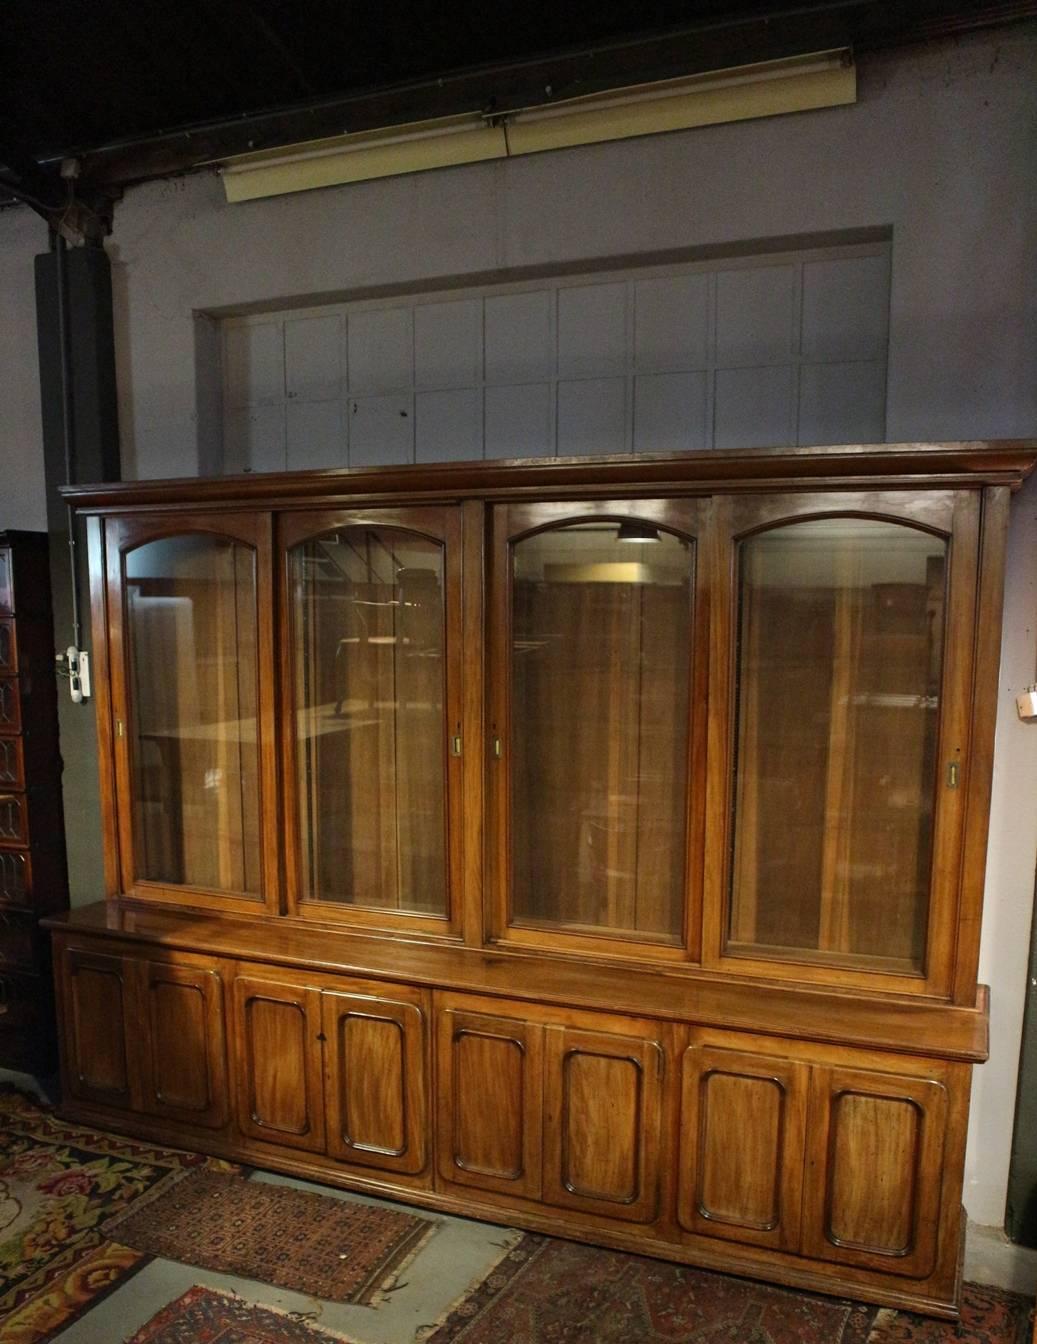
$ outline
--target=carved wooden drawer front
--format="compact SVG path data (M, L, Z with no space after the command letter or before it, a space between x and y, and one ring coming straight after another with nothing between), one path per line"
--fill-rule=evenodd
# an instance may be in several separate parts
M21 733L22 723L20 693L20 683L14 678L0 679L0 733L11 735Z
M541 1185L542 1079L543 1028L521 1019L449 1009L439 1014L437 1043L439 1123L438 1127L439 1173L447 1181L519 1196L539 1197Z
M328 1152L341 1161L410 1174L420 1173L427 1164L428 1105L426 1067L426 1034L427 1012L424 992L403 986L372 987L372 993L324 991L322 995Z
M321 1008L319 991L272 979L238 976L234 982L237 1123L244 1134L268 1142L322 1153L325 1143L321 1054Z
M923 1279L933 1271L936 1253L941 1199L943 1154L947 1126L948 1092L942 1083L933 1079L838 1068L815 1068L811 1083L807 1186L804 1199L804 1251L811 1256Z
M27 800L24 794L16 793L0 793L0 846L28 844L28 813Z
M8 738L0 737L0 788L8 788L21 789L25 784L23 746L20 738Z
M808 1066L777 1057L695 1045L685 1051L682 1063L681 1133L678 1185L678 1220L688 1232L791 1251L799 1250Z
M0 677L14 676L17 672L17 648L15 635L16 631L14 619L0 617Z
M31 861L28 853L15 850L0 849L0 906L27 906L31 904L32 889L31 874Z
M659 1043L630 1036L557 1027L546 1030L545 1069L544 1199L553 1204L636 1222L649 1222L657 1215L661 1119L661 1103L664 1056Z

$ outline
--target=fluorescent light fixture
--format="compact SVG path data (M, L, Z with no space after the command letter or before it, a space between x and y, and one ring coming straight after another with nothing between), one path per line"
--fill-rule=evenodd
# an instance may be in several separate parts
M856 72L848 50L836 50L696 75L483 117L471 114L346 135L238 157L221 164L227 200L233 202L542 151L854 103L856 99Z

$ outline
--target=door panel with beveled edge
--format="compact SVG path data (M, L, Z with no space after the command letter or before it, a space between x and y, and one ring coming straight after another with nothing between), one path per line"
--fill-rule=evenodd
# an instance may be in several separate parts
M273 978L261 972L254 976L238 976L233 983L237 1123L244 1134L266 1142L319 1152L325 1149L325 1132L321 1044L322 1036L320 990Z
M229 514L108 519L105 534L114 751L123 890L154 901L215 908L278 908L276 780L273 733L273 661L270 523L268 514Z
M493 743L489 775L493 935L506 942L668 960L697 956L706 695L706 548L701 545L709 504L694 500L619 500L500 505L492 510L489 727Z
M678 1221L687 1232L790 1251L800 1250L800 1205L803 1177L808 1065L784 1058L692 1043L683 1053L678 1188Z
M141 969L147 1047L145 1056L144 1105L148 1112L206 1128L220 1128L227 1122L228 1110L223 990L218 972L201 966L146 962Z
M448 1007L439 1010L437 1024L438 1175L445 1182L538 1199L541 1188L543 1068L543 1026L520 1018Z
M428 1135L427 1038L428 992L407 986L357 984L348 991L322 991L325 1076L329 1153L343 1162L414 1175L423 1171L427 1163Z
M128 1110L140 1104L139 1071L133 1049L131 1026L136 1014L133 979L135 963L128 958L67 946L60 955L58 963L65 1017L64 1060L69 1090L76 1099Z
M460 758L463 740L461 690L461 519L459 507L413 508L288 513L278 521L285 579L286 681L289 689L283 722L290 795L286 810L290 906L306 917L443 934L457 928L461 910L450 894L461 889Z
M804 1201L804 1252L814 1257L922 1279L933 1271L937 1255L944 1176L944 1150L948 1127L949 1093L943 1078L840 1068L815 1068L812 1075L808 1124L808 1178Z
M659 1212L664 1052L660 1042L635 1036L554 1026L546 1030L545 1067L544 1200L553 1204L632 1222L651 1222Z

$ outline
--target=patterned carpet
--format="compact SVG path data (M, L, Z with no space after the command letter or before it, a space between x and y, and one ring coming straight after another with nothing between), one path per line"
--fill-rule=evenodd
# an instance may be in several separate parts
M305 1322L268 1308L251 1305L239 1298L196 1285L162 1310L128 1340L126 1344L329 1344L353 1344L343 1336L310 1326Z
M63 1123L45 1105L9 1087L0 1087L0 1334L5 1344L37 1344L78 1317L88 1306L118 1286L147 1261L141 1253L112 1243L102 1231L105 1221L141 1200L169 1189L196 1169L236 1170L228 1164Z
M104 1230L113 1240L149 1255L275 1285L326 1301L371 1304L437 1227L438 1220L397 1209L352 1202L282 1186L244 1181L237 1175L201 1170L176 1186L109 1221Z
M521 1241L428 1339L428 1344L931 1344L1029 1344L1032 1299L995 1289L966 1284L962 1322L953 1324L837 1299L806 1294L627 1254L531 1235Z

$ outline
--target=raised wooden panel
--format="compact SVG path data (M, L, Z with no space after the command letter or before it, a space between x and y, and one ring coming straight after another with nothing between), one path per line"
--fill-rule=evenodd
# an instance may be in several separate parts
M440 1013L437 1043L438 1079L438 1147L440 1176L449 1181L529 1197L539 1197L542 1123L542 1027L516 1018L495 1017L449 1009Z
M426 1017L420 992L400 986L400 1000L373 994L324 992L322 1002L329 1153L343 1161L414 1175L424 1169L427 1159L428 1100L426 1076Z
M237 1119L243 1134L266 1142L323 1152L325 1143L320 1043L321 1027L319 991L273 980L239 977L234 981Z
M788 1250L799 1250L808 1066L780 1058L704 1046L691 1046L683 1056L678 1188L678 1221L689 1232Z
M931 1274L935 1261L943 1175L943 1152L947 1127L948 1093L942 1082L933 1079L836 1068L815 1070L812 1078L808 1138L808 1179L804 1199L804 1249L812 1256L919 1278Z
M663 1053L658 1042L625 1036L553 1027L546 1034L545 1083L544 1198L554 1204L639 1222L652 1221L658 1210L658 1191Z
M15 735L20 733L22 729L21 702L19 691L19 682L14 679L0 679L0 733L7 735Z
M75 1098L128 1109L135 1101L128 1036L132 1014L131 963L123 958L73 949L67 949L64 960L65 992L65 1043L68 1086Z
M148 1111L208 1128L221 1127L227 1120L226 1051L222 987L218 974L201 967L148 963L143 967L147 1042L144 1106Z

